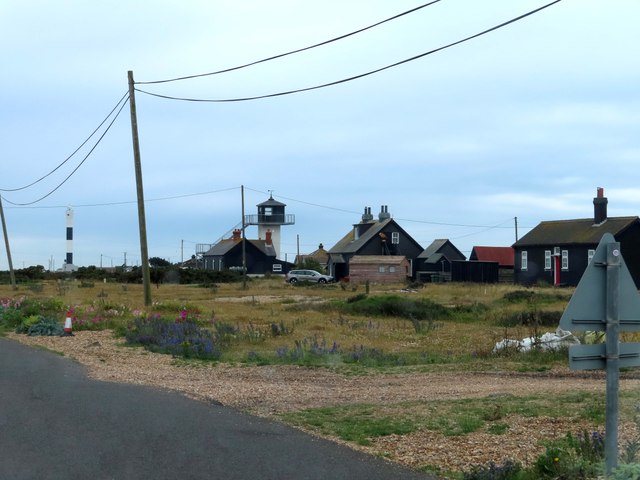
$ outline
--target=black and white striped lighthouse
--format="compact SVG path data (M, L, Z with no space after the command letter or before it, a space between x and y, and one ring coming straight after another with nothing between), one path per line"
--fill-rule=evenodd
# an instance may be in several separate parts
M66 211L66 254L65 261L63 267L63 271L67 272L71 272L77 269L73 264L73 209L69 206Z

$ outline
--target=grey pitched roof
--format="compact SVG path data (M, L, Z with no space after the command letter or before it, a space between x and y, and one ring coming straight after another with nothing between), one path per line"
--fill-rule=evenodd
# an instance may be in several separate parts
M227 239L223 239L214 245L214 246L202 255L207 256L220 256L224 255L230 251L236 244L241 242L241 240Z
M466 256L452 243L447 239L436 239L422 253L418 255L417 259L430 259L430 257L436 254L443 254L447 260L465 260ZM448 245L449 247L448 253L452 258L447 257L446 252L448 251L443 252L444 247ZM434 260L427 263L431 263L439 260ZM459 258L455 258L456 253Z
M333 256L334 254L355 253L357 252L374 237L384 229L387 225L393 221L393 219L387 219L380 222L372 222L372 225L363 233L360 236L357 240L354 240L354 234L353 230L348 233L331 248L328 252Z
M202 256L223 256L233 249L235 247L241 243L241 240L227 239L223 239L216 244ZM268 256L276 256L274 245L267 245L265 240L253 240L247 239L247 242L251 244L256 248Z
M629 217L612 217L600 224L594 224L592 218L588 219L563 220L555 221L543 221L520 239L513 245L514 247L533 246L541 246L548 245L553 246L582 244L593 245L598 244L604 233L610 233L615 236L623 232L635 223L640 223L639 217L635 216Z
M436 239L420 254L419 254L417 258L427 258L436 253L450 240L446 239Z
M429 256L425 259L425 264L435 264L439 263L442 259L448 260L444 254L440 253L436 253Z
M359 264L389 264L398 265L405 261L406 261L406 257L401 255L357 255L350 258L350 265Z

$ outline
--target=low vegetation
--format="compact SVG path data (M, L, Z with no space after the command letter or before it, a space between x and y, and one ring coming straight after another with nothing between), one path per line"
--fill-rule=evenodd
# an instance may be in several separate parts
M539 338L543 332L554 331L573 290L569 289L528 288L506 285L445 284L380 286L342 284L290 286L280 278L251 280L245 288L237 275L198 279L196 284L166 284L159 281L152 289L153 306L143 306L141 285L105 276L92 269L73 279L24 278L16 292L8 285L0 285L0 333L11 331L32 335L59 335L66 318L71 317L74 331L110 329L126 343L181 358L252 365L274 365L289 364L327 368L351 375L366 375L374 372L455 371L549 372L567 364L567 350L545 351L535 347L525 353L516 348L494 351L496 343L504 339ZM498 436L508 431L511 415L573 418L593 426L591 431L567 432L567 437L546 446L545 452L533 465L521 465L506 458L462 472L438 472L457 479L595 478L602 466L602 437L600 431L605 419L603 396L574 393L549 399L532 394L459 401L343 406L292 412L282 416L283 421L366 447L379 437L429 431L448 436L459 436L482 430ZM616 478L627 478L623 472L636 472L636 452L640 451L640 439L629 444ZM627 418L633 418L640 397L628 394L622 398L622 409Z

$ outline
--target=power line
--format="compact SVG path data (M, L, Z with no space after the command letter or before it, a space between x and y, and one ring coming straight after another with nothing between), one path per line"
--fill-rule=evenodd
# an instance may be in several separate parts
M359 214L359 212L333 207L305 201L291 198L277 195L279 196L276 197L285 200L293 201L295 202L321 208L335 211L339 211L345 213L355 214ZM253 192L260 193L267 195L270 193L266 192L249 188L245 186L245 189Z
M445 226L455 227L476 228L484 228L491 229L496 228L507 222L503 222L497 226L478 225L450 223L429 221L416 220L399 218L395 218L396 220L405 222L420 223L432 225ZM512 228L510 227L500 227L503 228Z
M175 199L206 195L224 192L238 189L241 187L233 187L229 188L211 191L184 194L166 197L150 198L145 199L145 203L151 202L171 200ZM94 207L115 206L131 204L136 204L138 200L131 200L129 201L117 201L100 203L86 204L73 204L73 208ZM21 208L44 209L63 208L67 208L69 205L53 205L49 206L27 207L18 207ZM19 205L18 203L13 205Z
M349 37L373 28L404 16L439 2L440 0L435 0L419 6L376 23L349 33L316 44L280 54L275 55L259 60L238 66L203 74L199 74L174 78L170 79L152 81L134 82L137 84L156 84L172 82L220 74L238 70L262 63L305 51L335 42Z
M418 223L432 225L471 228L481 228L488 229L503 228L507 229L512 227L502 227L507 221L511 221L513 219L510 219L494 226L483 225L463 224L439 222L423 220L408 219L396 217L394 217L394 220L405 222ZM277 198L329 210L358 215L362 212L352 211L305 201L279 195L273 195ZM257 193L268 194L267 192L253 189L249 187L245 186L245 190L253 191ZM531 227L522 227L526 229Z
M335 81L310 87L297 89L264 95L257 96L223 99L210 99L179 97L159 94L136 88L136 91L155 97L171 100L208 103L223 103L249 101L276 97L311 91L349 82L369 76L419 59L432 54L463 43L479 37L509 25L541 11L551 6L560 2L562 0L555 0L550 3L478 33L426 52L392 64L361 74Z
M83 159L71 172L68 176L53 189L41 197L31 202L19 203L12 202L6 199L7 203L17 206L26 206L35 204L48 197L56 191L70 179L85 162L101 142L116 120L124 107L128 101L128 97L126 101L123 102L116 114L105 130L90 150Z
M94 130L86 139L86 140L79 145L68 157L52 170L43 176L31 183L27 185L18 188L6 189L0 189L0 191L9 192L14 192L23 190L28 188L40 182L51 175L64 165L87 143L104 124L111 116L114 112L120 105L128 96L128 92L123 95L117 103L116 105L105 118Z
M470 233L458 236L452 238L453 240L467 237L471 236L478 235L487 231L492 230L499 228L513 228L511 227L505 227L501 226L508 222L512 221L511 217L510 219L509 219L494 226L491 226L487 227L480 231Z
M510 219L493 226L483 225L440 222L424 220L409 219L397 217L392 217L397 221L401 222L416 223L431 225L468 228L480 228L488 230L499 228L510 229L510 226L501 226L513 219ZM189 193L165 197L149 198L145 199L145 203L150 202L164 201L226 192L240 189L240 187L230 187L228 188L204 192ZM356 215L360 215L361 212L334 207L306 201L279 195L274 195L275 198L285 200L323 209ZM73 204L74 208L100 207L133 204L138 202L135 200L86 204ZM15 208L48 209L61 208L67 208L69 205L53 205L49 206L25 207L20 206ZM245 190L262 194L269 195L269 192L255 189L245 186ZM521 228L533 228L531 227L521 226ZM464 236L454 238L463 238Z

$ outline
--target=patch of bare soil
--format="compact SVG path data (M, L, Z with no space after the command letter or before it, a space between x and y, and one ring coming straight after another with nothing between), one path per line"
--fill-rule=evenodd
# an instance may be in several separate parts
M153 386L179 391L194 399L219 403L265 417L284 412L317 407L364 403L389 404L405 401L460 399L510 394L546 393L550 395L566 391L603 392L606 387L602 373L586 374L564 370L553 375L433 373L377 374L362 376L347 376L323 369L311 369L293 366L235 366L224 364L215 365L177 362L171 356L151 353L139 348L126 347L108 331L81 331L70 337L32 337L10 334L10 338L25 344L44 347L63 354L86 366L90 377L99 380ZM491 460L502 463L507 457L529 465L543 450L538 440L563 437L568 431L575 431L581 427L562 419L512 417L503 420L510 425L504 434L491 434L485 430L459 437L447 437L427 431L376 438L371 447L354 447L412 467L431 465L446 470L464 470L475 464L483 464ZM639 388L640 379L622 379L620 386L622 390ZM620 425L620 439L628 438L634 433L632 425Z

